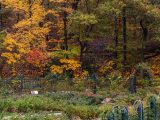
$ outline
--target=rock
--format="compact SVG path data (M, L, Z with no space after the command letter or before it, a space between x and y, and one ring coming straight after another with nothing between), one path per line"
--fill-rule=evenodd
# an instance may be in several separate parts
M62 112L58 112L53 114L56 116L61 116L62 114Z
M71 120L83 120L78 116L73 116Z
M38 95L38 91L34 90L36 91L31 91L31 94L34 95Z
M12 118L12 116L5 116L7 117L3 117L2 120L11 120Z
M111 100L111 98L106 98L100 103L104 104L111 103L112 98Z
M86 89L84 93L85 96L92 96L93 97L97 95L93 93L90 89Z

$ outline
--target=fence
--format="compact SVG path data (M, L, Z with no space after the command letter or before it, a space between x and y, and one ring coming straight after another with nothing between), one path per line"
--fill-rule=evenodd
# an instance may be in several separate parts
M30 79L32 78L16 77L18 78L11 78L0 80L0 83L1 87L9 89L11 89L15 92L21 92L23 90L40 89L44 88L43 87L43 83L47 80L38 78L34 78Z
M148 106L144 108L143 102L141 100L135 101L134 106L133 104L135 115L132 115L132 117L129 113L128 107L124 106L114 106L111 111L105 111L102 116L102 120L160 120L160 109L156 101L156 98L152 96L150 97L149 97L147 105L148 105Z

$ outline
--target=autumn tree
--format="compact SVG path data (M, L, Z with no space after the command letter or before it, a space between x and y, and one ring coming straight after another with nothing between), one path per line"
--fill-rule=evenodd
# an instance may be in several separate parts
M23 62L24 59L25 61L25 56L30 53L31 53L32 50L36 49L42 52L46 52L46 44L45 39L46 33L47 35L50 30L50 23L48 22L44 22L45 20L45 16L50 13L53 13L50 11L46 11L45 7L44 9L42 2L44 1L38 0L33 1L31 0L22 0L24 1L15 0L9 1L11 0L3 0L3 4L6 8L10 8L17 16L17 14L20 16L18 21L14 24L12 26L10 30L7 30L6 28L6 35L3 44L4 45L6 50L5 51L2 55L5 59L6 58L8 64L10 64L13 66L18 62ZM16 20L18 18L12 18Z

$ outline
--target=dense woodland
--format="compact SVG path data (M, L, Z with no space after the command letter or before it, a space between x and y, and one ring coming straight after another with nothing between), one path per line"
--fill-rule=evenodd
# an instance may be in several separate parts
M1 93L4 93L4 88L6 94L26 93L31 90L38 90L43 93L57 91L77 91L85 96L94 97L97 101L97 96L101 95L102 96L117 99L113 102L120 104L124 103L128 105L132 104L133 100L140 99L142 100L151 95L160 95L160 0L0 0L0 79ZM97 113L92 113L89 117L77 114L84 120L88 120ZM157 116L153 120L159 120ZM56 99L56 95L52 98ZM79 110L83 108L75 108ZM134 119L137 120L144 120L142 119ZM148 118L147 120L152 120ZM105 119L109 120L113 119Z

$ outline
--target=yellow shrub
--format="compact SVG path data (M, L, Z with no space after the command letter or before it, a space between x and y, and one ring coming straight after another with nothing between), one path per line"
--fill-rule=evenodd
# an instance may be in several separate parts
M54 65L51 66L51 72L55 74L61 74L64 72L62 71L72 70L73 71L75 76L78 76L78 72L79 74L78 70L79 71L81 66L79 61L77 61L73 59L60 59L61 66L60 64L60 66Z
M63 72L63 68L60 66L52 65L51 68L51 72L55 74L62 74Z

